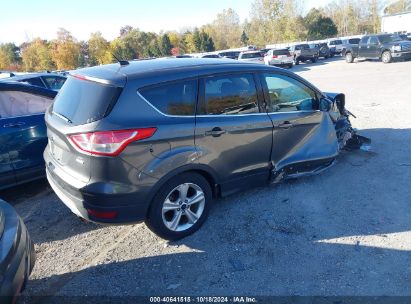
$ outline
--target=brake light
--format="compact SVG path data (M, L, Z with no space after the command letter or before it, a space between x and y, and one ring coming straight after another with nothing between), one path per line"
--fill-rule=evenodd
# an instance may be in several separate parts
M74 145L75 148L81 152L89 153L93 155L112 156L118 156L126 147L131 142L149 138L154 134L157 129L155 128L139 128L141 129L107 131L84 133L69 135L69 138Z
M277 55L273 55L272 58L274 59L278 57Z

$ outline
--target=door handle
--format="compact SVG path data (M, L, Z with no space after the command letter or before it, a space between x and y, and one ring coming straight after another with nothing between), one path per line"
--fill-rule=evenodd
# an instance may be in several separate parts
M284 121L284 122L278 125L277 127L280 128L287 129L293 127L293 124L288 121Z
M216 127L211 130L205 132L205 135L208 136L218 137L221 136L221 135L226 133L226 131L221 129L222 128Z
M16 123L12 123L4 124L3 127L6 128L17 128L22 126L26 124L23 122L14 122Z

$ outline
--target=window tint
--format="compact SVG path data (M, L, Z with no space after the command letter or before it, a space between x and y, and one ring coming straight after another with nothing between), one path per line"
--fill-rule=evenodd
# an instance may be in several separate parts
M365 36L361 38L360 43L361 44L367 44L367 42L369 38L368 36Z
M260 52L256 52L254 53L245 53L241 55L242 60L243 59L258 58L263 57L263 56Z
M285 112L294 111L313 110L318 109L318 102L314 91L300 82L292 78L283 75L265 74L262 76L265 80L269 96L270 105L269 106L269 112Z
M219 76L207 78L205 80L205 113L211 115L227 115L259 113L256 88L253 76L254 75L248 74L246 75L241 75Z
M53 112L61 115L70 120L73 125L77 125L89 123L102 119L106 115L117 100L122 89L113 86L101 84L93 81L83 80L73 76L70 76L66 81L65 85L61 89L56 97L53 107Z
M286 49L281 49L279 50L274 50L271 52L275 55L285 55L289 56L290 54L288 50Z
M377 45L379 42L377 38L378 37L372 36L374 37L370 37L369 44L373 45Z
M47 76L43 76L43 79L46 83L49 88L53 90L60 90L63 85L65 82L66 78L62 77Z
M19 91L0 91L0 118L8 118L22 116L32 115L44 113L46 111L47 107L51 105L53 101L53 99L42 96Z
M351 38L353 39L349 39L348 42L350 44L359 44L360 40L359 38Z
M36 86L43 87L45 87L44 83L42 81L39 77L34 77L36 78L31 78L23 80L21 82Z
M197 80L188 80L186 81L176 82L158 86L141 89L139 93L161 112L170 115L194 115L197 96Z

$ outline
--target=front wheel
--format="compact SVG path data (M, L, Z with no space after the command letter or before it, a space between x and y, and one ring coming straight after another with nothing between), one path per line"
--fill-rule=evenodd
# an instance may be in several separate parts
M147 226L156 234L161 237L168 240L176 240L187 236L199 229L206 219L209 211L212 199L212 193L211 188L207 180L201 175L194 173L184 173L173 178L164 184L155 196L152 202L146 222Z
M316 56L315 58L314 56L311 60L312 63L315 63L317 60Z
M353 53L346 53L345 58L347 63L352 63L354 59L353 55L351 54Z
M392 60L392 56L390 51L384 51L382 54L382 62L385 63L390 63Z

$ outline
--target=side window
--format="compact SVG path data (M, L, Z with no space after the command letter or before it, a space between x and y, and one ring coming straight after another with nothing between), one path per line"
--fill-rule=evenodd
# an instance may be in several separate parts
M32 78L26 79L22 81L21 82L36 86L42 87L44 88L45 86L41 79L38 77L34 77L36 78Z
M63 85L65 82L66 78L62 77L45 76L43 79L46 83L49 89L56 90L60 90Z
M45 97L24 92L16 91L0 91L0 118L10 118L14 117L31 115L40 114L45 112L48 106L52 104L53 100L49 98Z
M265 82L268 93L269 101L269 112L284 112L310 110L317 110L319 106L316 94L313 90L297 80L290 77L278 74L263 74L263 78Z
M195 114L195 108L197 97L197 80L185 80L187 81L182 81L170 83L152 87L144 88L139 91L142 96L161 112L170 115L189 116Z
M361 38L360 43L361 44L367 44L367 42L369 38L368 36L365 36Z
M212 115L230 115L243 114L258 113L259 111L256 86L252 74L247 74L243 75L230 75L210 77L204 79L205 86L204 109L205 114Z
M374 37L370 37L370 39L369 44L374 45L378 45L379 42L377 37L373 36Z

